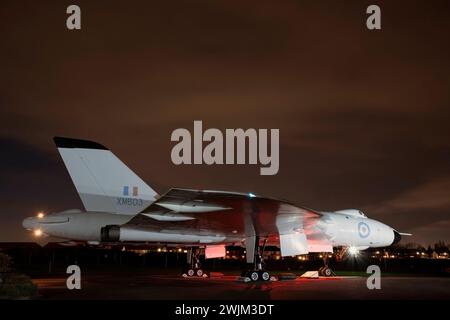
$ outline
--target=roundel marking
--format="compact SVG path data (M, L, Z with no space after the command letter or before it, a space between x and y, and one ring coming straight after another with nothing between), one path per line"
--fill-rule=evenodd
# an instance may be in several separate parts
M370 230L369 225L364 222L359 222L358 225L358 232L360 237L363 238L367 238L370 234Z

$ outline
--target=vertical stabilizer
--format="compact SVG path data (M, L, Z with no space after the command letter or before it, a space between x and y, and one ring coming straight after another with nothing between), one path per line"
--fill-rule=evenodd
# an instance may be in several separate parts
M130 169L106 147L98 143L91 141L60 137L55 137L54 140L67 169L83 203L86 211L90 211L111 212L123 214L137 214L154 201L157 193Z

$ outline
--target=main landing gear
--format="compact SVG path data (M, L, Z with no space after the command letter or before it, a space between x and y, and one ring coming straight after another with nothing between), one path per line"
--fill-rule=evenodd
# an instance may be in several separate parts
M254 255L253 263L254 263L253 269L243 271L241 275L242 277L250 279L252 281L259 281L257 280L265 281L269 281L271 277L268 271L266 271L264 267L265 265L263 258L264 248L265 250L266 238L261 249L259 245L259 238L257 235L255 238L255 245L253 253ZM249 252L246 253L249 254Z
M196 248L192 248L188 251L187 260L187 266L183 273L182 274L183 277L192 277L207 278L208 276L204 269L202 269L200 261L200 249Z

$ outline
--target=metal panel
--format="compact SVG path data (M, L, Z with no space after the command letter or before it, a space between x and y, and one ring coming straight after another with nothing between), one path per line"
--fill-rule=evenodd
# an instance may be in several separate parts
M304 233L298 233L284 234L280 234L280 247L282 256L293 256L303 254L308 254L308 246L306 237Z

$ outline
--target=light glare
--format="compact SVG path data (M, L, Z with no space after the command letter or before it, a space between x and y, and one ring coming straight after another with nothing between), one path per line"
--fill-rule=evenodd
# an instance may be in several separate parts
M350 254L354 256L358 254L359 250L355 247L354 246L350 246L348 250Z

